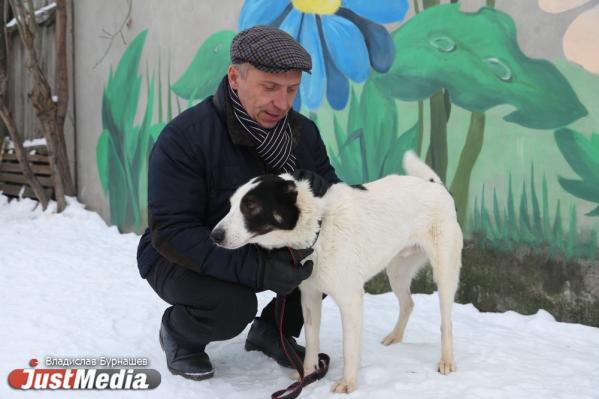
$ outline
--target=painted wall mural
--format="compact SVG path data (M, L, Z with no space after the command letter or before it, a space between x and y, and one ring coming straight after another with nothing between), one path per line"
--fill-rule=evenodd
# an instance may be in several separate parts
M565 33L562 44L565 59L537 59L527 56L519 46L515 17L495 8L502 0L481 2L479 11L464 12L459 2L439 4L439 0L412 1L400 0L361 1L357 0L246 0L239 11L238 30L260 24L276 25L294 36L313 56L313 74L304 74L295 107L319 125L332 162L341 178L351 184L371 181L391 173L403 173L400 162L405 150L414 149L439 173L455 198L460 221L469 237L485 247L508 252L520 245L547 250L552 257L596 261L599 224L599 108L599 52L591 47L599 38L598 25L599 5L585 8L586 0L537 0L540 11L556 14L584 7ZM164 125L177 113L213 94L228 65L230 43L236 31L217 31L201 44L187 69L173 81L158 59L158 70L139 72L147 30L132 41L108 79L103 95L102 118L103 130L97 145L97 166L104 191L110 204L112 222L122 231L142 231L146 225L147 155ZM134 121L143 94L147 106Z

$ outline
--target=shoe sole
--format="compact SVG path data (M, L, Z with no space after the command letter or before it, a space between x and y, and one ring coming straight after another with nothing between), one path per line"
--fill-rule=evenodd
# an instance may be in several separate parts
M250 342L246 341L244 347L246 351L258 351L262 353L268 357L272 359L279 365L283 367L291 369L296 369L291 364L287 363L283 363L278 360L274 357L265 352L259 347Z
M171 374L183 377L184 378L196 381L206 380L214 376L214 370L210 372L202 373L195 373L193 374L189 373L185 373L172 368L167 363L167 367ZM159 333L159 340L161 348L166 355L166 353L161 335Z

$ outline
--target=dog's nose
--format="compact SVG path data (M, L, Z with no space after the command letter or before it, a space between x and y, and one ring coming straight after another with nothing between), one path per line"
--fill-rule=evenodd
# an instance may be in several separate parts
M210 235L211 238L215 243L220 244L224 241L225 237L225 230L220 228L212 231Z

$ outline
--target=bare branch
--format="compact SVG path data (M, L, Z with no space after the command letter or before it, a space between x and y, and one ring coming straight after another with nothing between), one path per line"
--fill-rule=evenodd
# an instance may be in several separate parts
M64 137L64 116L60 128L58 122L58 104L53 101L50 85L41 68L35 45L35 38L32 25L36 23L33 9L27 10L23 5L22 0L9 0L13 9L17 23L20 37L27 55L27 68L32 76L33 84L32 91L30 96L32 105L39 120L46 140L51 168L54 174L54 187L59 212L63 210L66 206L65 194L74 195L74 185L72 181ZM56 21L60 24L65 24L65 26L57 27L57 32L66 31L66 11L61 18ZM63 45L59 45L57 50L66 49ZM56 39L65 38L61 33ZM68 95L63 95L64 100ZM68 86L64 85L61 90ZM61 68L59 63L57 69Z
M56 94L58 98L57 105L57 131L63 131L68 105L69 94L68 85L67 40L66 42L67 19L67 0L56 0L56 28L55 32L56 72L55 80Z
M124 45L127 45L123 32L122 32L124 28L130 24L132 7L132 0L127 0L128 5L128 9L127 13L118 30L114 33L109 33L106 29L102 29L104 36L101 35L100 38L107 39L110 41L104 53L100 59L96 62L93 68L94 69L102 62L107 55L111 48L114 40L118 36L120 36L122 41Z
M33 172L29 163L23 146L21 137L17 130L16 125L9 109L6 94L8 83L6 48L6 43L5 36L7 32L5 24L0 32L0 67L0 119L6 128L14 146L15 154L21 168L23 175L43 208L45 210L48 204L48 199L40 182ZM4 0L0 0L0 6L2 14L2 22L6 19L7 8L4 7ZM0 159L2 157L6 143L8 138L5 139L0 150Z

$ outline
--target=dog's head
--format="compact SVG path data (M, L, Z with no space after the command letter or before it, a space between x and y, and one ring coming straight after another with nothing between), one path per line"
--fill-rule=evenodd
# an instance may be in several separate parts
M235 249L249 243L255 243L267 248L272 248L297 245L297 241L307 241L303 236L311 218L314 208L314 200L318 200L312 194L307 181L295 181L292 176L285 174L280 176L272 175L266 175L254 178L237 189L230 199L230 209L228 213L215 227L211 233L211 238L217 245L230 249Z

